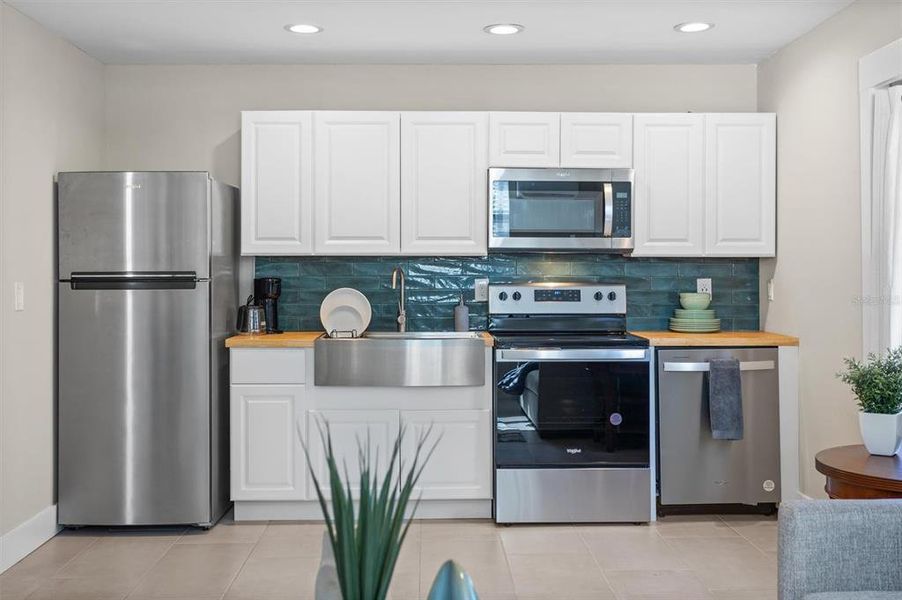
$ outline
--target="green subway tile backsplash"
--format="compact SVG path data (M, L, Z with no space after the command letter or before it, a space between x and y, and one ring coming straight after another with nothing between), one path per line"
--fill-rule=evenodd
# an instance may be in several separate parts
M629 329L666 329L681 291L694 291L697 277L712 277L714 292L712 306L718 313L724 330L759 329L758 259L661 259L635 258L604 254L494 254L487 257L422 258L418 257L257 257L256 276L280 276L284 282L280 305L280 326L287 330L320 330L319 305L327 293L339 287L355 287L367 296L373 307L372 330L394 330L397 311L397 292L391 290L390 275L394 266L401 266L406 273L408 326L412 330L453 330L453 309L462 291L470 308L470 329L485 329L488 303L473 303L473 283L476 278L488 277L492 283L529 280L564 280L621 283L627 286L628 309L627 318Z

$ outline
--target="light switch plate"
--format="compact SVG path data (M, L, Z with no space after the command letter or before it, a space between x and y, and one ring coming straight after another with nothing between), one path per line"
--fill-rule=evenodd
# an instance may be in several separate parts
M697 278L697 293L706 293L713 296L712 278Z
M479 278L474 281L474 301L480 302L484 302L488 301L488 296L489 278Z
M767 283L767 297L769 301L774 301L775 299L774 283L773 279L769 279Z
M24 282L14 282L14 311L24 311Z

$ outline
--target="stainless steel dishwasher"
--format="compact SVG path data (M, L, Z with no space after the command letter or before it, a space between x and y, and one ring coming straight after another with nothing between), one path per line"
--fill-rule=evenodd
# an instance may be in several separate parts
M660 505L727 504L759 505L780 502L779 396L778 379L778 348L661 349L657 355L660 456ZM716 440L711 436L707 397L707 372L711 358L738 358L740 366L744 430L743 439L738 441Z

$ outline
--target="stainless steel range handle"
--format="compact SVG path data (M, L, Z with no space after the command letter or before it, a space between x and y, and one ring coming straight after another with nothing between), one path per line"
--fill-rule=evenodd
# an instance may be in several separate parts
M541 348L531 348L529 349L513 349L497 350L496 355L496 362L514 362L533 361L556 362L579 361L600 362L635 361L649 361L649 351L645 349L557 349Z
M663 365L665 372L707 372L711 369L708 362L665 362ZM739 364L741 371L752 371L771 370L775 368L775 361L744 361Z
M603 190L604 216L603 237L612 237L613 213L613 187L612 183L603 183Z

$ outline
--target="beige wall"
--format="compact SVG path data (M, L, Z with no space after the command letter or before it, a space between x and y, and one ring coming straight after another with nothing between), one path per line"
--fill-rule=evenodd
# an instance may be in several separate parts
M239 150L240 110L262 109L362 109L455 110L692 111L754 111L756 107L756 66L748 65L693 66L689 65L505 66L390 66L384 65L252 66L109 66L106 70L106 167L113 169L206 169L227 183L239 184Z
M762 287L772 273L775 285L775 301L768 303L763 292L762 318L766 329L797 335L802 340L800 376L802 489L808 496L823 496L823 477L814 470L814 455L821 449L839 444L860 443L855 403L847 387L835 378L843 356L861 356L861 310L854 300L861 292L858 59L902 36L902 2L860 0L759 65L758 109L778 113L778 258L762 261Z
M102 148L103 66L10 7L0 4L0 75L0 245L0 443L0 535L8 532L54 503L54 303L55 283L53 179L56 171L99 168ZM25 283L25 311L13 312L13 281Z

